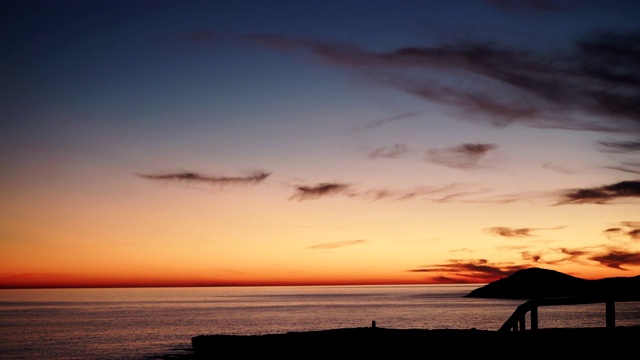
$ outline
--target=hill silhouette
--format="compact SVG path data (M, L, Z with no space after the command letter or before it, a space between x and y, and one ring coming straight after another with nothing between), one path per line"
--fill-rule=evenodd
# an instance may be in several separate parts
M640 298L640 276L628 277L614 277L595 280L590 280L576 277L553 270L538 268L528 268L514 273L505 278L500 279L485 285L470 292L465 297L477 298L534 299L564 297L599 297L624 298Z

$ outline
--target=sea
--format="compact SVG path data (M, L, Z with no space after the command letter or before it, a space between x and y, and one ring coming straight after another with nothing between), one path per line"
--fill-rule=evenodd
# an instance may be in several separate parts
M400 329L465 329L498 330L524 300L486 299L468 298L464 296L484 284L461 284L455 285L243 287L51 289L0 289L0 360L32 359L96 360L167 359L191 350L191 337L210 334L256 335L373 326ZM539 328L578 327L605 327L605 304L584 305L540 307L538 311ZM640 302L616 303L616 326L640 326Z

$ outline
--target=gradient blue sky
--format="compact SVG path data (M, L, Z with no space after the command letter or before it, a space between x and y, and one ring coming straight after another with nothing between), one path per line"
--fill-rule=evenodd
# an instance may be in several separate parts
M47 286L88 286L488 282L533 265L588 278L640 275L640 66L640 2L632 1L479 0L440 1L9 1L0 4L0 79L0 263L0 287Z

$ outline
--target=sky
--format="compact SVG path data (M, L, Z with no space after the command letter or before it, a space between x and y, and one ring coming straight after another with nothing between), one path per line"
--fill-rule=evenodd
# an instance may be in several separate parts
M28 1L6 0L0 4L0 267L0 288L59 287L434 284L487 283L532 266L549 269L587 279L640 276L640 1L469 0L451 1L188 1Z

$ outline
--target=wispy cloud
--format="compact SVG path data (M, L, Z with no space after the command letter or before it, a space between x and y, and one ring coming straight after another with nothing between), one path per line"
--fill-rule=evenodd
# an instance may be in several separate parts
M569 262L581 264L588 267L589 265L585 258L593 252L593 250L583 249L556 248L545 252L532 253L528 251L521 252L522 260L533 261L539 264L556 265Z
M360 189L350 183L334 182L324 182L314 185L293 185L294 193L289 199L302 201L319 199L323 197L334 196L341 196L356 199L370 201L390 200L393 201L403 201L415 199L423 199L428 201L439 202L464 201L466 197L488 191L485 189L469 189L466 185L456 183L439 186L422 186L407 190L402 190L382 187L378 188Z
M615 236L616 238L621 237L627 237L632 240L640 240L640 222L636 221L625 221L621 222L619 227L614 227L604 230L604 234L609 237Z
M244 176L214 176L206 175L195 172L174 172L150 174L135 174L139 177L145 179L154 181L169 182L196 183L203 183L222 186L231 185L250 185L257 184L265 180L270 174L269 172L260 171L256 171Z
M467 169L477 168L482 167L481 160L485 158L489 152L497 149L497 145L485 143L465 143L454 147L444 148L435 148L427 150L425 154L425 161L442 165L449 167Z
M548 228L520 228L498 227L492 227L484 229L485 231L494 235L506 237L516 238L533 236L532 232L539 230L555 230L564 228L564 226L558 226L560 227Z
M297 185L295 188L295 192L290 199L304 200L317 199L323 197L335 195L340 194L349 195L353 193L351 189L351 185L345 183L325 182L313 186Z
M389 187L361 188L353 184L345 182L323 182L315 185L285 185L294 189L294 193L290 196L288 200L316 200L324 197L339 196L356 200L371 201L399 201L420 200L438 203L449 203L453 202L466 203L499 204L506 204L518 202L546 202L551 203L558 198L558 192L541 191L500 194L493 194L496 190L471 184L454 183L430 186L417 186L411 189L398 189Z
M350 241L346 241L329 243L326 243L315 245L308 248L312 249L332 249L339 248L347 246L360 245L367 243L367 241L365 240L354 240Z
M497 227L492 227L484 230L492 234L501 236L506 237L525 237L532 236L531 231L533 230L530 228L519 228Z
M540 264L555 265L569 262L576 263L586 266L603 266L623 270L627 270L623 266L635 266L640 265L640 253L636 251L622 248L615 248L604 245L595 247L578 249L563 248L553 249L546 253L539 253L533 254L527 251L521 253L523 260L533 261ZM594 261L598 265L593 265Z
M395 144L389 147L383 147L375 149L369 153L368 157L371 159L384 158L392 159L393 158L397 158L402 156L412 151L411 147L405 144Z
M612 159L619 164L615 166L608 166L608 168L634 174L640 174L640 160L638 160L638 154L640 151L640 141L601 141L597 143L601 146L600 151L608 154Z
M619 165L613 166L607 166L607 168L633 174L640 174L640 161L633 162L619 161Z
M560 164L552 162L547 162L543 164L542 163L542 167L562 174L572 174L576 173L576 171L565 164Z
M619 153L624 152L636 152L640 151L640 141L621 141L617 142L609 141L598 141L599 144L604 147L603 151Z
M555 249L553 250L565 256L561 259L556 262L568 261L580 263L584 263L582 259L586 257L594 251L590 249L572 249L562 247L564 248Z
M606 185L598 187L578 189L569 190L564 192L561 199L557 204L606 204L619 199L631 199L640 198L640 181L631 180L629 181L623 181L609 185Z
M541 259L543 255L539 253L533 253L529 251L523 251L521 254L523 260L530 261L536 263L538 263Z
M358 132L372 130L376 128L380 127L389 123L396 122L405 119L414 117L420 114L414 112L406 113L391 117L373 121L362 126L357 128L356 131Z
M589 261L590 260L598 262L603 266L616 269L623 270L628 270L624 266L640 266L640 252L636 252L619 249L609 249L608 251L595 255L589 257Z

